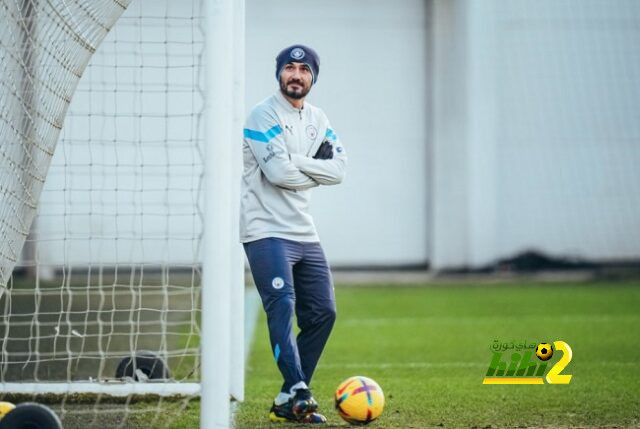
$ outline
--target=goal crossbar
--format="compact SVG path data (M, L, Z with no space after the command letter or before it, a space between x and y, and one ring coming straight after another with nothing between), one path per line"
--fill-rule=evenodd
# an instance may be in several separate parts
M84 394L105 395L117 397L125 397L133 395L180 396L199 396L201 391L200 383L135 382L119 382L115 381L103 382L92 382L55 383L49 382L27 383L0 383L0 388L4 393L34 395L63 395Z

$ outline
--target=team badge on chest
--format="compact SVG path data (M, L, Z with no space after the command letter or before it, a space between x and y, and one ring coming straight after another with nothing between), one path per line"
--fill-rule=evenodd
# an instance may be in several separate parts
M318 132L314 125L308 125L306 128L306 133L307 137L311 140L315 140L317 136Z

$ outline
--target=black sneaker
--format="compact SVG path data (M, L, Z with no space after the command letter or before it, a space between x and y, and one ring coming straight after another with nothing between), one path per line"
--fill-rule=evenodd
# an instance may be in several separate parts
M292 399L292 413L300 420L305 416L313 413L317 410L318 406L317 401L313 397L309 389L299 389L295 391L295 394Z
M311 424L326 423L326 418L321 414L314 412L304 415L300 418L295 416L292 411L293 401L291 400L281 405L276 405L274 402L271 408L269 416L271 422L280 423L286 422L297 423Z
M270 410L269 418L273 422L294 422L298 420L292 411L292 401L290 400L285 403L277 406L274 402Z

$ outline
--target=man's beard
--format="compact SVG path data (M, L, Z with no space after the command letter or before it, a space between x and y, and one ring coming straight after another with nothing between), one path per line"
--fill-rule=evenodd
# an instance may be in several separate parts
M287 96L293 99L299 100L305 97L310 92L311 87L305 88L303 83L298 80L291 80L285 84L281 79L280 84L281 91ZM302 88L299 90L289 90L287 85L292 83L296 83Z

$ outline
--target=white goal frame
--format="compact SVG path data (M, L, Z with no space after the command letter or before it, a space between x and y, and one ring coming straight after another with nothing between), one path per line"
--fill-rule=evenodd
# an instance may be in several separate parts
M145 382L120 382L110 381L51 383L0 383L2 392L28 395L89 393L101 395L123 396L148 394L162 396L185 395L201 395L201 428L227 428L230 424L230 397L241 402L244 397L244 257L238 239L238 218L241 170L242 166L241 132L244 113L245 0L203 0L206 26L206 104L205 119L206 123L205 180L205 208L204 249L202 265L201 376L200 383Z

